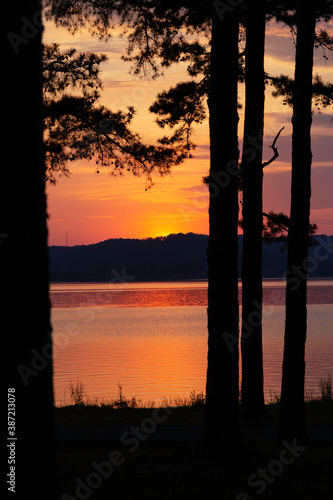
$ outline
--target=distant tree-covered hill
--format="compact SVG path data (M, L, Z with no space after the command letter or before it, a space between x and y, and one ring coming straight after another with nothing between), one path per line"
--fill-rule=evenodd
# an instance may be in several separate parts
M129 275L134 281L161 281L191 279L207 279L206 251L208 242L208 235L190 233L186 234L180 233L158 238L136 239L111 239L95 244L69 247L61 246L50 246L50 278L51 282L88 281L95 281L106 282L117 279L126 280ZM333 236L320 235L315 237L319 245L309 248L310 277L333 277ZM286 266L286 253L278 242L273 242L269 244L263 242L263 277L268 278L281 278L285 272ZM241 264L242 236L239 236L239 275L241 270Z

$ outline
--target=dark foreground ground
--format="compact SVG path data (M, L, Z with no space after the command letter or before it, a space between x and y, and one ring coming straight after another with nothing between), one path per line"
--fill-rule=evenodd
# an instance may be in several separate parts
M173 409L169 416L162 408L158 413L151 409L116 409L80 406L57 409L59 476L59 497L63 500L83 499L120 500L207 499L246 500L251 499L324 500L333 499L333 435L332 402L325 404L318 402L307 408L311 444L303 448L294 443L283 445L276 445L276 420L279 408L275 405L268 407L270 418L267 422L242 422L242 428L249 450L240 453L220 455L218 459L203 455L200 443L203 407Z

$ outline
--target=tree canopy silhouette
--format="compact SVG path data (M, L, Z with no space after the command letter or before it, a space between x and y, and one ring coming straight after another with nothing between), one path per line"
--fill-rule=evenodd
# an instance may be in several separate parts
M171 168L181 163L189 154L188 147L176 139L162 138L154 145L145 144L138 134L131 131L130 126L136 110L130 105L127 112L113 111L104 106L98 104L102 83L100 79L100 64L106 60L106 56L92 53L79 53L74 49L61 51L58 43L43 46L43 94L47 179L53 183L61 175L69 175L69 162L80 159L93 160L97 165L97 173L100 167L108 167L113 175L120 175L128 170L135 175L146 175L148 188L153 182L153 174L162 175L169 173Z

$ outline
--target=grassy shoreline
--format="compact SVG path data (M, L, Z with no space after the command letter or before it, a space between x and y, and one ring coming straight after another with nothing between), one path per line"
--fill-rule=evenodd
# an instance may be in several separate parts
M141 421L145 418L151 416L154 407L148 408L114 408L106 406L74 405L69 406L59 407L55 408L56 421L57 425L79 426L82 425L111 426L134 424ZM333 426L333 401L314 400L305 403L306 419L308 424L321 426L328 425ZM166 422L162 422L160 425L202 425L204 417L204 405L195 407L186 406L171 407L172 413ZM274 403L266 405L268 416L268 420L256 421L258 424L263 423L277 423L279 415L279 403ZM241 418L241 422L246 421Z
M112 426L134 424L150 416L155 408L168 408L172 409L171 415L160 425L202 425L204 417L205 397L202 392L198 393L192 391L188 397L164 398L157 404L153 401L144 402L133 398L126 398L123 393L122 386L118 384L118 398L107 400L95 398L91 399L86 396L83 384L79 381L75 386L71 384L69 388L70 404L62 406L55 407L56 421L57 425L79 426L84 425ZM330 376L329 378L320 381L321 395L317 397L308 397L305 402L305 407L307 423L311 425L333 425L333 409L332 382ZM260 422L274 424L278 422L280 401L279 396L274 395L266 405L268 419ZM241 422L244 421L241 416Z

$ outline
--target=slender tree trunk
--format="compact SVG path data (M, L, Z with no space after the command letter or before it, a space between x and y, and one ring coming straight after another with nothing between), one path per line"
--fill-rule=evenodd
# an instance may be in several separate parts
M238 226L238 160L239 156L237 128L238 124L237 99L238 64L238 45L239 13L237 7L223 17L219 17L217 11L213 11L212 28L211 73L211 86L209 99L211 160L209 183L210 197L209 218L210 228L207 254L208 264L208 360L206 392L206 409L204 427L204 440L207 447L218 451L228 448L235 450L235 444L239 444L241 440L238 412L239 397L238 352L239 328L237 256L238 250L237 230Z
M263 180L262 157L265 89L264 76L265 26L265 0L248 0L247 4L246 27L246 56L245 83L246 87L244 137L242 157L243 205L243 242L242 265L242 338L241 342L242 366L241 401L242 414L249 418L265 417L262 340L262 200Z
M5 343L3 361L5 366L6 390L2 395L5 399L7 391L12 410L10 423L15 422L4 436L9 457L8 443L12 446L14 462L8 463L5 475L13 471L15 499L51 500L56 498L56 485L55 434L53 410L52 367L52 348L50 318L50 304L48 294L48 256L46 218L45 175L42 110L42 56L41 37L42 33L40 1L25 0L4 3L6 28L4 48L7 87L4 95L9 106L6 113L4 148L8 155L1 169L1 242L0 246L1 262L2 316L2 331ZM12 485L7 482L7 489Z
M311 182L311 130L312 116L311 112L314 36L316 20L316 9L314 0L303 0L297 2L297 32L295 78L293 94L293 103L292 168L291 205L288 245L286 299L286 312L284 350L280 417L279 435L280 439L295 439L302 441L307 441L307 434L304 410L305 347L307 324L307 277L308 235L310 212Z

